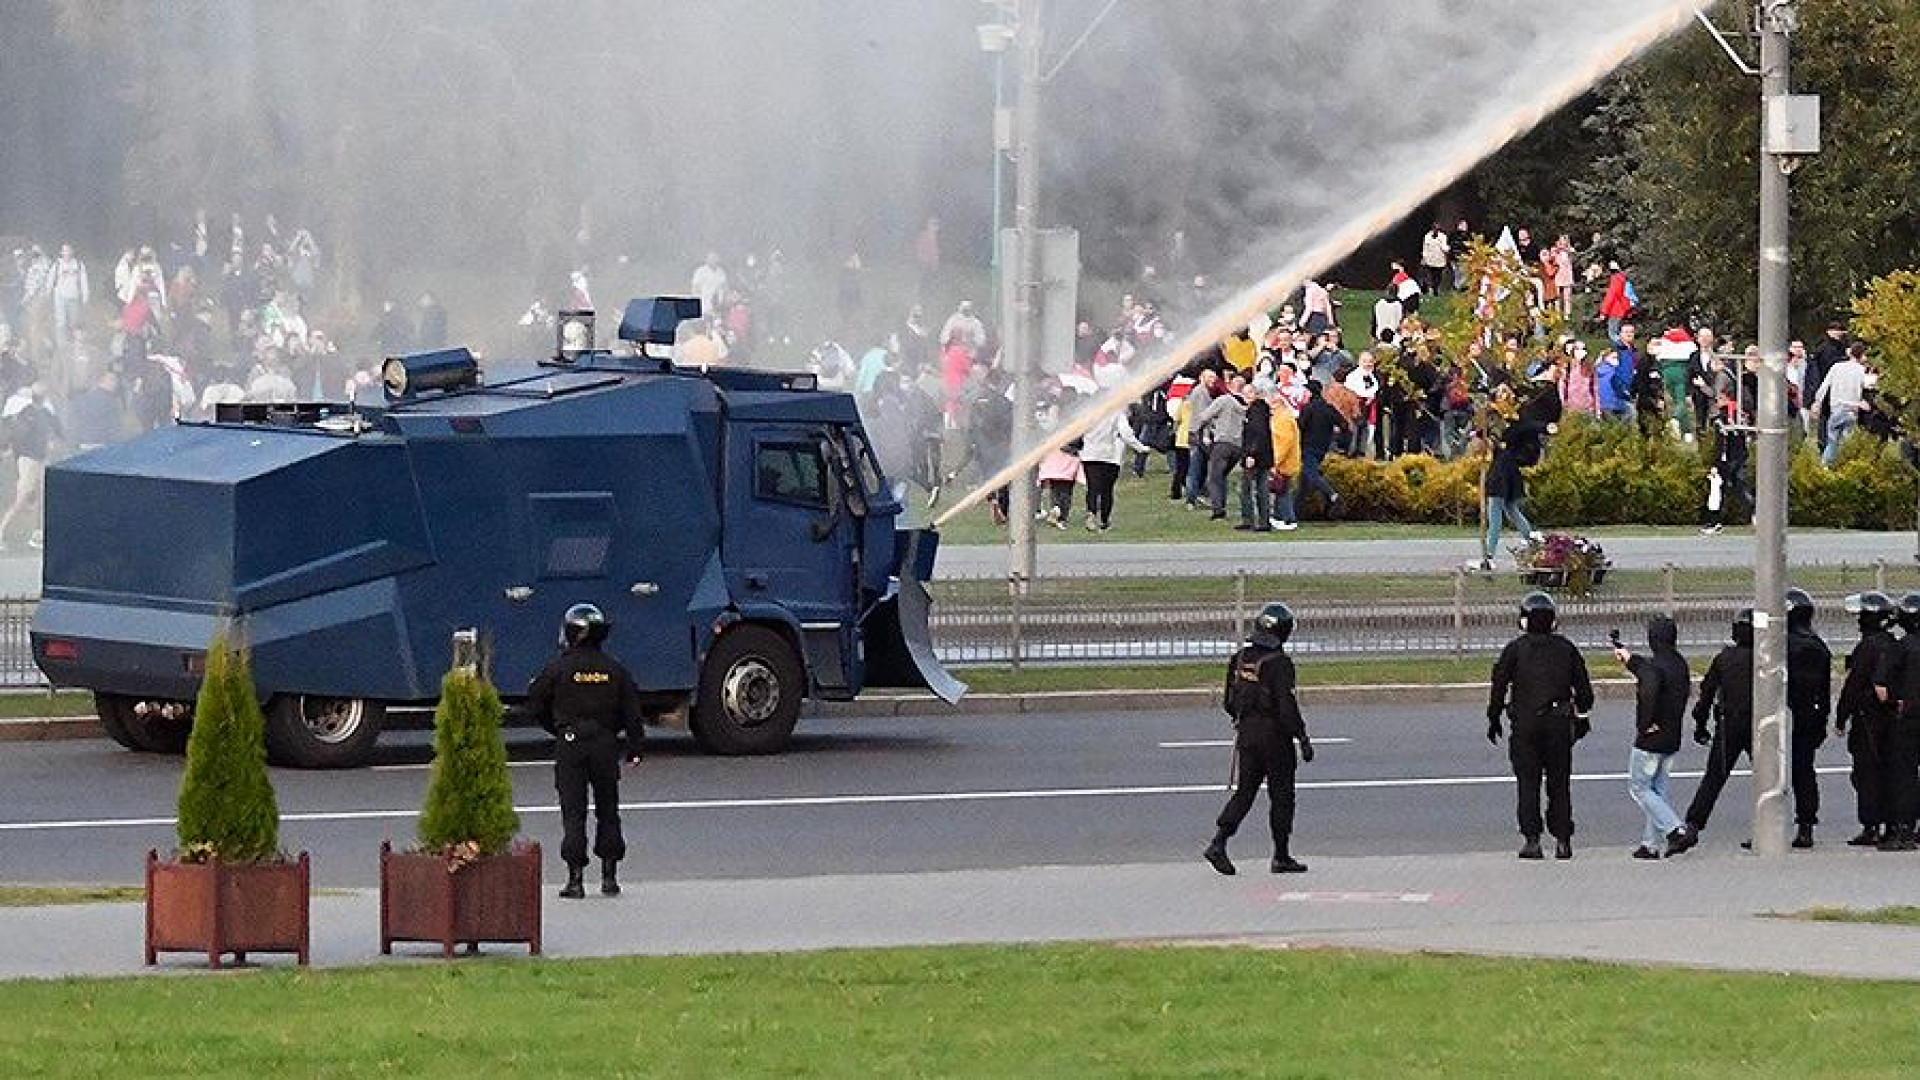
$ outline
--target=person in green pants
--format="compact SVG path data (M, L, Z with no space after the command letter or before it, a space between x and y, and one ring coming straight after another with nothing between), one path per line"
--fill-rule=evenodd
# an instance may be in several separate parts
M1668 403L1668 418L1677 435L1693 431L1693 419L1689 402L1688 384L1692 362L1699 349L1692 337L1683 327L1673 327L1649 348L1650 355L1657 360Z

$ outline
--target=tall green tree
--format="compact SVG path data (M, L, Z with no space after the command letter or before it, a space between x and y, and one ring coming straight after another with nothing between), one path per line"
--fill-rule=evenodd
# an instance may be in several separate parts
M197 699L177 808L177 835L184 858L198 862L212 858L239 863L269 861L278 855L278 808L266 765L264 719L245 653L234 649L224 633L208 646L204 679Z

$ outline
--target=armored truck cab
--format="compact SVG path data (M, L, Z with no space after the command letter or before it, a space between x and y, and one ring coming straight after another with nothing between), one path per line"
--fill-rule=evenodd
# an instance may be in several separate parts
M938 667L927 638L927 592L938 537L896 526L903 512L878 466L850 396L814 390L810 376L678 369L665 360L584 349L559 362L490 366L484 382L464 349L387 361L387 399L349 405L225 406L212 423L182 423L69 459L48 470L43 594L31 634L35 660L55 685L93 690L105 730L130 748L171 752L183 747L209 640L229 624L245 643L267 711L270 756L290 766L339 767L366 761L392 706L430 704L449 660L450 635L470 627L484 636L495 682L512 698L552 653L562 612L579 601L598 604L616 627L608 647L630 668L658 722L686 722L704 749L729 754L778 752L789 741L804 697L845 701L871 686L926 686L952 701L965 689ZM634 302L621 337L658 346L693 302Z

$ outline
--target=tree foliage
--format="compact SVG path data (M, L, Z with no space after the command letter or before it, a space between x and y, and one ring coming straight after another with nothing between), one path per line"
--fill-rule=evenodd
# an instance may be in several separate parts
M1757 309L1758 85L1736 71L1708 34L1687 30L1604 85L1583 121L1596 140L1595 156L1558 163L1571 182L1559 215L1577 228L1602 232L1602 250L1626 262L1653 313L1677 318L1691 314L1750 334ZM1801 0L1801 29L1793 39L1794 91L1822 96L1823 151L1793 174L1793 312L1801 323L1820 323L1840 312L1868 279L1909 263L1920 241L1920 49L1920 5L1908 0ZM1711 13L1720 26L1744 27L1752 4L1723 2ZM1533 208L1523 202L1494 208L1499 215Z
M265 723L245 652L235 650L223 632L208 646L205 674L197 700L178 802L177 836L184 856L197 862L212 858L238 863L270 861L278 856L278 807L266 766Z
M419 836L424 849L444 854L470 844L480 856L503 852L519 831L501 731L504 710L497 692L475 665L457 664L443 679L440 701L435 716L435 756L425 806L419 822Z
M1869 283L1861 296L1853 302L1852 331L1872 348L1872 362L1880 378L1881 402L1898 404L1908 431L1920 431L1920 269L1895 271Z

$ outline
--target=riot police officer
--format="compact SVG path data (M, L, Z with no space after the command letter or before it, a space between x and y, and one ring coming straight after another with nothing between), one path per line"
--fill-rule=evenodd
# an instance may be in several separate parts
M555 775L564 832L561 854L568 869L568 882L559 895L571 899L584 897L582 878L587 864L586 820L588 796L592 795L596 824L593 850L602 865L601 893L610 896L620 893L615 869L627 852L619 815L619 786L623 733L626 761L637 764L642 757L643 723L642 703L632 677L621 664L601 649L611 626L598 607L585 603L572 606L565 613L561 634L562 650L532 682L524 708L528 717L556 736Z
M1899 600L1896 617L1904 635L1898 646L1882 656L1875 679L1876 696L1890 707L1886 739L1881 750L1883 792L1886 823L1878 848L1882 851L1913 851L1920 847L1920 834L1916 834L1916 818L1920 816L1920 593L1909 593Z
M1820 796L1814 758L1825 737L1831 702L1832 652L1814 629L1815 606L1809 593L1795 587L1786 593L1787 656L1787 699L1792 718L1790 772L1795 811L1796 832L1791 845L1796 848L1810 848L1814 845L1813 831L1818 822Z
M1705 773L1685 815L1687 823L1695 832L1703 832L1725 783L1741 754L1751 755L1754 618L1752 608L1742 609L1731 622L1731 643L1716 655L1703 678L1693 714L1695 743L1710 747ZM1719 724L1709 733L1708 721L1716 716Z
M1295 809L1296 742L1300 761L1312 762L1314 751L1296 697L1296 670L1283 648L1295 625L1295 616L1283 602L1266 605L1256 618L1247 645L1236 653L1229 664L1224 704L1236 727L1234 791L1216 821L1217 831L1203 855L1221 875L1237 873L1225 847L1253 805L1263 780L1267 785L1274 854L1271 864L1272 873L1301 873L1308 868L1291 856L1290 841Z
M1568 639L1554 632L1558 613L1553 599L1544 592L1531 592L1519 604L1520 625L1524 633L1506 645L1493 669L1487 737L1496 746L1502 737L1502 717L1511 718L1512 728L1508 746L1510 762L1518 785L1517 818L1523 844L1518 857L1530 860L1543 859L1540 841L1543 825L1540 802L1543 783L1547 801L1545 828L1556 840L1556 859L1571 859L1574 827L1571 805L1572 748L1587 733L1594 695L1583 657Z
M1856 795L1857 816L1862 830L1846 843L1857 848L1877 846L1888 819L1884 787L1882 754L1890 736L1891 709L1876 694L1874 684L1882 660L1899 647L1889 630L1895 616L1895 605L1883 592L1871 591L1847 597L1844 610L1857 616L1861 639L1846 659L1846 674L1835 711L1835 732L1844 737L1852 762L1850 779Z

